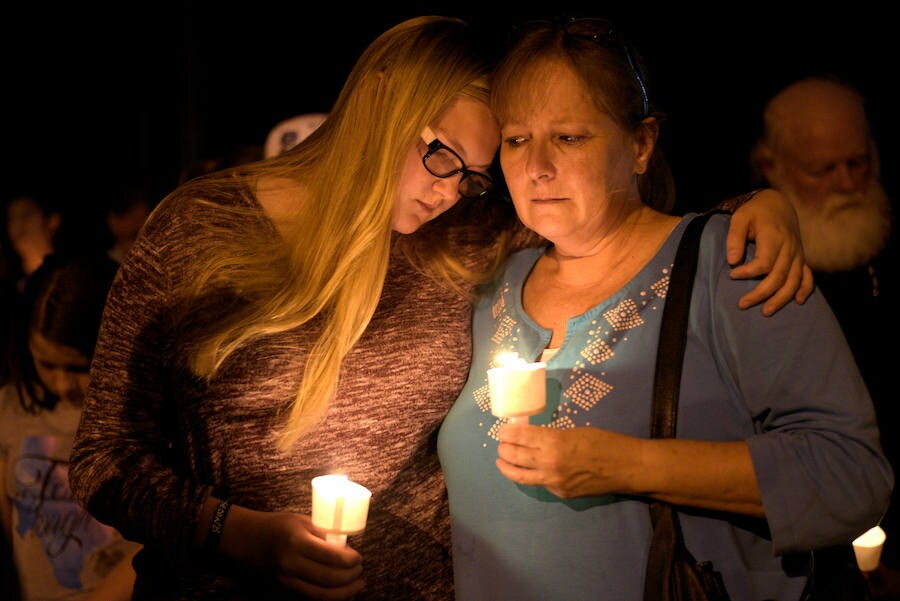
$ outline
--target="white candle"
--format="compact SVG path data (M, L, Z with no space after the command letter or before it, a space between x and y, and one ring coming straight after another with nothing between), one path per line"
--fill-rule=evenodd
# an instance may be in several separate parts
M856 538L853 542L853 546L858 565L861 571L866 572L874 571L878 567L883 546L886 539L886 534L882 528L875 526Z
M361 532L365 529L371 493L368 489L352 481L346 475L332 474L312 478L312 521L316 527L326 532L326 540L339 545L346 544L347 535Z
M508 418L510 422L527 421L528 417L542 412L546 404L546 362L528 363L514 352L501 354L497 359L498 366L488 370L488 376L492 415L503 418Z

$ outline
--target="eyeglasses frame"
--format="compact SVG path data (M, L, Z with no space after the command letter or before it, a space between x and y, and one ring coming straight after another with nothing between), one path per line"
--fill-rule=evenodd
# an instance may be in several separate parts
M436 135L427 124L423 129L420 135L422 141L426 144L427 150L422 159L423 166L431 175L443 179L449 178L461 173L462 175L458 184L457 190L462 198L477 199L486 197L491 191L493 187L493 179L489 174L479 171L472 170L467 167L465 162L456 151L439 140ZM428 165L427 160L431 156L440 150L445 150L452 154L459 162L461 167L449 173L443 174L434 172ZM485 179L488 183L488 187L484 188L478 195L472 196L462 193L463 180L473 175Z

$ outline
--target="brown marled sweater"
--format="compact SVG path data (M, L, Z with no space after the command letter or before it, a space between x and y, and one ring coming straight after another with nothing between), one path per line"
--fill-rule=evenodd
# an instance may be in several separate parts
M236 353L207 387L175 365L174 309L184 302L177 291L192 276L193 258L214 240L196 226L197 205L162 203L123 265L109 297L92 369L88 398L71 460L71 483L78 500L100 519L147 546L136 562L138 577L134 599L278 599L275 591L263 590L263 580L233 568L207 568L191 545L201 504L211 490L237 504L258 510L311 512L311 477L340 470L373 491L367 529L349 541L363 556L367 588L359 599L453 599L447 500L435 448L436 428L465 383L470 359L470 303L423 277L398 257L392 257L382 299L368 329L345 362L338 394L322 424L302 439L287 457L277 451L275 435L280 415L296 393L310 341L308 329L273 336Z

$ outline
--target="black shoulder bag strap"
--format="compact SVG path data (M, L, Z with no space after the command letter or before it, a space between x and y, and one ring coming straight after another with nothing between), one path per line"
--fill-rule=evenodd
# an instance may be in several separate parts
M692 219L685 230L676 253L664 304L656 363L651 438L675 438L678 399L690 306L702 230L712 213L704 213ZM649 505L654 530L648 560L644 597L645 601L660 601L674 599L714 599L720 601L729 599L720 575L714 571L710 562L697 563L684 545L677 515L669 503L654 501Z
M686 341L688 319L702 231L712 213L704 213L692 219L685 230L676 253L664 304L655 371L653 410L651 429L651 438L673 438L676 434L676 418L683 360Z

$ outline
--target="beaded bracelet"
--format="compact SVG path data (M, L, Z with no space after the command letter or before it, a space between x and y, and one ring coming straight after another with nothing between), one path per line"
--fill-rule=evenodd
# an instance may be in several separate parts
M211 554L218 554L222 534L226 517L231 506L231 501L226 499L219 502L214 512L207 535L204 546Z

